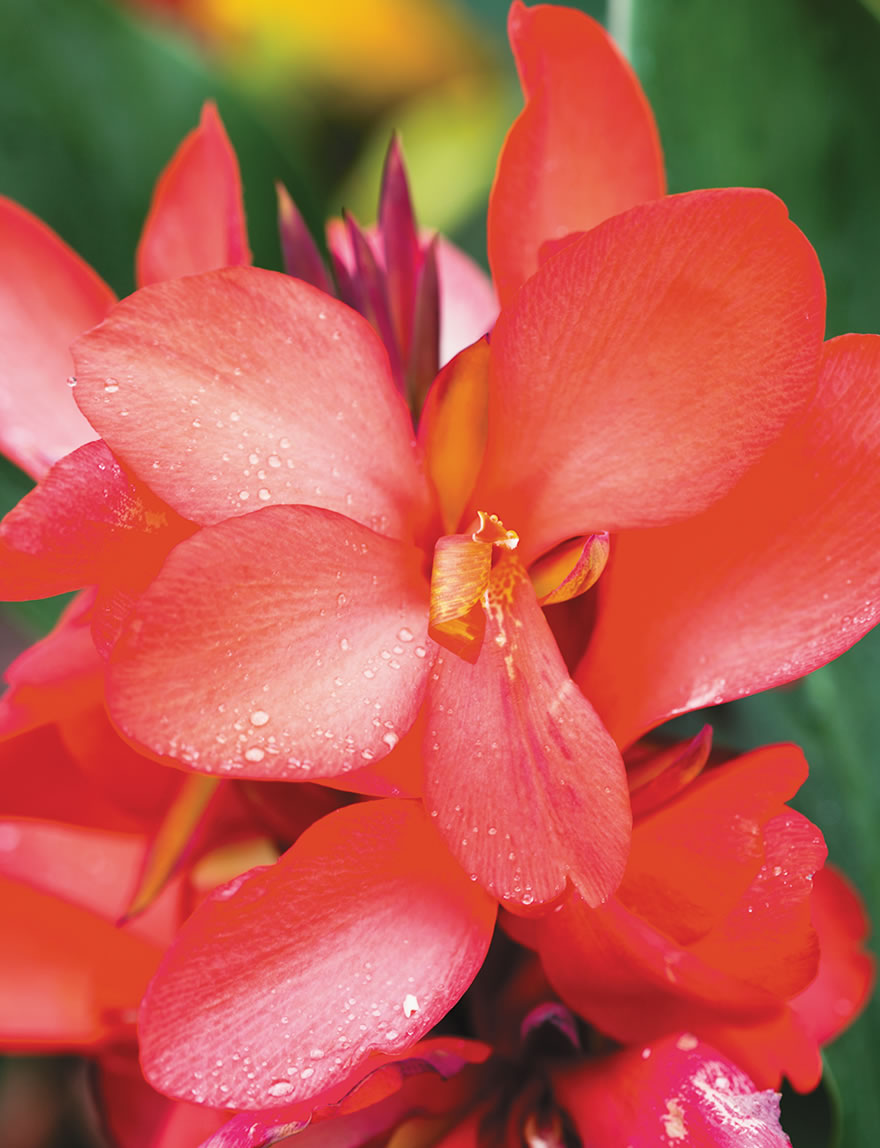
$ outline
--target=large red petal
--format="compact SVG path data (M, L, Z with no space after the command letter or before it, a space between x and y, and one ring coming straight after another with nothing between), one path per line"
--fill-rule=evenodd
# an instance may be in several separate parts
M475 665L445 651L438 656L428 695L425 746L425 800L447 842L463 867L512 909L554 900L570 878L592 904L602 901L617 887L626 862L631 822L628 793L621 757L585 698L572 683L523 568L510 556L495 567L490 584L484 642Z
M203 530L173 550L157 579L140 599L111 657L107 704L124 734L154 752L208 773L234 771L239 776L303 780L346 773L390 752L415 719L430 666L426 638L428 589L422 571L422 551L377 534L339 515L309 507L274 507Z
M765 863L764 826L781 812L785 801L793 797L807 777L807 765L801 750L793 745L765 747L706 772L673 800L636 822L628 866L618 896L628 908L681 943L689 943L718 925L733 910ZM773 930L779 930L779 921L774 918Z
M190 918L150 987L141 1012L141 1055L146 1075L161 1092L213 1105L257 1110L301 1100L307 1115L316 1100L336 1100L371 1063L371 1054L399 1054L417 1040L462 996L488 949L496 905L456 866L416 803L380 800L341 809L312 826L274 867L253 871L214 893Z
M605 30L581 12L547 5L528 8L518 2L510 8L509 33L527 105L510 130L500 157L488 215L489 258L500 299L506 306L520 286L537 269L540 244L572 232L588 230L605 219L641 202L662 196L665 188L662 156L652 113L635 75Z
M157 183L137 253L137 281L140 286L223 267L250 263L250 258L239 169L236 157L214 104L208 101L203 107L199 125L184 140Z
M880 445L880 337L852 335L829 341L824 350L818 392L806 412L730 494L700 518L662 530L627 534L617 540L612 565L603 577L598 624L577 679L623 743L672 714L750 694L801 676L841 654L877 622L880 612L880 575L877 506L880 495L880 471L874 462Z
M623 1144L641 1148L681 1144L691 1148L787 1148L791 1143L779 1124L779 1095L769 1091L760 1091L743 1071L714 1048L685 1034L553 1072L553 1084L556 1101L568 1114L590 1148L620 1148Z
M491 338L489 432L484 465L471 506L496 513L521 536L527 562L557 543L597 531L660 524L698 513L725 493L778 436L785 422L807 402L814 388L824 325L824 289L817 257L778 199L765 192L737 189L691 193L639 206L600 225L547 261L500 316Z
M56 460L97 435L76 407L66 381L73 373L73 363L68 348L74 339L104 318L116 298L111 290L54 232L18 205L0 196L0 249L4 253L0 273L0 343L4 348L0 373L0 445L5 453L35 478L41 477Z
M270 504L305 503L335 510L397 538L409 534L415 507L424 505L425 479L417 468L409 413L391 381L386 352L365 319L301 280L252 268L232 268L146 288L120 303L102 326L76 344L77 400L121 459L166 502L192 521L208 524Z

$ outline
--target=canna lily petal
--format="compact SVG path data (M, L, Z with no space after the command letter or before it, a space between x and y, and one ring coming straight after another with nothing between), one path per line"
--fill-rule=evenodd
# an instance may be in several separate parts
M493 277L503 305L509 303L522 283L537 270L540 244L573 232L583 231L639 203L662 196L665 189L662 155L652 112L633 72L604 28L579 11L542 5L530 8L516 1L509 11L508 30L527 104L509 132L499 161L488 214L488 248Z
M215 522L274 503L304 503L327 507L397 538L410 534L414 513L423 511L427 489L411 446L413 434L408 413L392 382L384 349L365 319L310 285L276 273L250 268L233 268L145 288L118 305L106 322L75 345L80 405L122 463L178 512L200 524Z
M42 477L56 460L97 436L76 407L66 381L74 368L68 348L74 338L103 319L116 299L113 291L54 232L18 205L0 196L0 250L4 251L0 279L0 341L4 348L0 390L0 448L35 479Z
M491 338L489 428L485 459L470 507L488 506L521 535L526 563L562 541L599 531L665 523L700 512L725 493L779 434L785 422L807 402L814 388L824 324L824 291L817 257L778 199L766 192L737 189L691 193L643 205L605 222L548 260L501 315Z
M759 1086L766 1088L780 1088L784 1075L798 1092L808 1092L817 1087L822 1077L823 1065L819 1048L792 1009L783 1004L774 1016L746 1027L720 1024L706 1025L703 1034L706 1040L721 1049L746 1071Z
M806 780L809 768L800 749L792 745L764 747L703 773L681 796L638 821L633 837L628 869L617 895L628 908L681 943L691 943L727 918L766 863L762 831ZM776 917L773 923L790 952L792 945L790 933ZM811 875L822 861L801 869ZM727 967L720 952L714 964Z
M84 591L67 606L55 627L48 635L24 651L7 669L4 677L9 687L0 700L0 738L60 720L102 700L105 664L95 648L90 629L94 600L92 591Z
M301 1104L267 1113L243 1113L227 1123L199 1148L269 1148L296 1133L298 1148L361 1148L374 1143L382 1133L388 1133L411 1113L443 1115L475 1097L479 1086L477 1074L465 1070L486 1060L491 1050L477 1041L440 1037L419 1042L400 1059L389 1062L374 1070L337 1103L318 1110L307 1123L303 1118Z
M332 512L302 506L274 507L204 529L172 551L159 576L140 599L112 655L107 688L109 711L125 735L156 753L208 773L236 771L237 776L297 780L344 774L388 753L413 722L421 702L430 665L426 642L428 588L422 572L423 554L414 547L389 539Z
M127 1023L134 1025L134 1010L159 962L161 949L76 905L70 904L46 893L0 875L0 895L4 924L4 942L0 950L0 1036L6 1048L82 1049L92 1047Z
M783 999L793 996L805 988L816 975L819 957L818 940L811 922L810 903L813 876L823 866L827 852L823 838L816 826L790 808L766 824L763 831L765 855L764 862L739 904L714 930L691 946L691 953L731 975L761 986Z
M843 653L880 618L880 573L876 508L880 494L880 472L874 462L880 445L880 337L851 335L831 340L824 349L818 390L808 410L727 497L695 521L656 531L625 535L616 540L614 561L603 578L597 627L576 678L622 745L674 713L754 693L801 676Z
M836 1037L861 1011L870 995L875 973L875 959L862 948L869 931L869 923L865 909L857 893L840 872L827 865L815 875L810 905L813 924L819 936L820 958L818 975L790 1004L817 1044L824 1045Z
M126 475L103 441L87 443L56 463L42 481L0 522L0 597L7 601L51 596L102 582L110 574L111 581L141 581L145 571L158 565L168 548L194 530L141 484Z
M440 365L444 366L462 350L484 336L493 326L498 314L499 306L491 281L480 266L460 249L439 234L436 239L437 270L440 293Z
M774 1091L760 1091L744 1071L715 1048L684 1033L640 1047L557 1070L552 1075L555 1099L592 1148L618 1148L622 1145L644 1146L681 1144L696 1148L790 1148L790 1141L779 1124L780 1098Z
M626 862L631 824L628 794L621 757L588 703L572 683L522 566L507 550L494 569L487 595L485 635L480 655L474 665L441 651L428 692L425 746L425 802L454 855L468 872L514 911L558 897L569 878L592 904L600 903L617 887Z
M305 1117L316 1103L337 1100L382 1056L395 1056L411 1046L457 1002L478 969L487 949L495 918L495 904L459 870L416 803L383 800L342 808L309 828L274 867L252 871L214 893L185 924L146 995L140 1018L141 1057L147 1079L163 1093L220 1107L259 1109L302 1101ZM224 1073L213 1073L217 1058L225 1062Z
M251 259L246 230L241 182L237 159L213 102L207 102L202 109L199 126L185 138L157 183L136 256L137 281L140 286L233 265L249 264Z

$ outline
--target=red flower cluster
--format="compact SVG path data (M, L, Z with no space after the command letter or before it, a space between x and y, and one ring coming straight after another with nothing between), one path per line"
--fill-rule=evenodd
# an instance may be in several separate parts
M878 619L876 469L862 464L880 440L880 338L850 335L823 345L824 289L815 253L770 193L736 188L666 197L656 128L636 80L600 27L576 11L514 4L509 25L527 102L502 151L489 209L489 255L501 313L485 277L449 246L417 232L396 145L390 152L376 232L331 228L332 279L285 193L280 200L287 275L251 268L236 160L212 107L160 179L138 254L138 292L120 303L56 236L13 204L1 203L0 324L15 352L6 364L2 447L39 481L0 526L0 590L8 599L82 590L56 631L13 665L0 715L9 797L0 836L0 872L17 935L3 983L19 986L0 1011L0 1031L9 1045L99 1050L107 1124L123 1146L256 1148L297 1132L300 1144L364 1144L405 1121L410 1144L695 1144L785 1144L772 1093L784 1073L801 1090L819 1081L818 1048L858 1012L872 980L859 901L829 869L819 830L785 805L807 775L799 750L778 745L732 760L711 752L710 731L681 746L644 738L669 716L784 683L840 654ZM473 1014L464 1029L443 1020L467 991ZM133 1016L142 998L137 1038L146 1085L133 1067Z

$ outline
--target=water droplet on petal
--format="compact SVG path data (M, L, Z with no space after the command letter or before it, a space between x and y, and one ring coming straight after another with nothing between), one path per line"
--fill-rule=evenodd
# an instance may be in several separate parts
M415 1012L419 1011L420 1006L417 998L413 993L408 993L404 998L402 1007L406 1017L410 1018Z
M256 763L261 762L264 758L265 754L263 749L259 747L251 747L245 752L244 756L247 761Z
M270 715L266 712L261 710L255 710L250 716L250 722L255 726L262 726L268 723L270 719Z
M283 1097L289 1095L293 1090L294 1086L290 1081L282 1080L278 1080L271 1083L267 1090L269 1095L275 1098Z

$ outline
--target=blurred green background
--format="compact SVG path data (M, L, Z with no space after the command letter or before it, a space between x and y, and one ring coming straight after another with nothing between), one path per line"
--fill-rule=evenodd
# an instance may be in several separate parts
M443 228L485 263L485 203L499 145L521 102L505 36L507 0L321 0L182 0L124 5L102 0L0 0L0 192L17 199L47 221L123 295L133 288L133 253L155 179L208 98L215 98L241 161L255 262L279 267L273 181L282 179L314 229L345 206L364 223L373 219L381 160L392 128L400 128L421 223ZM736 0L597 0L579 6L608 23L634 64L657 114L672 191L724 185L763 185L780 194L819 252L829 286L828 333L880 330L880 24L875 0ZM832 859L857 882L876 921L880 920L880 785L878 781L880 636L871 636L843 658L792 688L721 708L710 715L721 739L740 747L792 738L804 746L814 772L798 803L825 831ZM808 1100L786 1100L786 1119L795 1148L859 1148L876 1142L880 1117L880 1013L877 1004L827 1052L827 1063L840 1095L840 1132L832 1089ZM72 1113L81 1068L61 1060L40 1066L15 1060L0 1070L0 1138L7 1148L85 1144ZM5 656L49 625L53 607L4 607ZM25 1095L37 1098L43 1121L12 1143L8 1109ZM11 506L30 484L7 464L0 471L1 508Z

